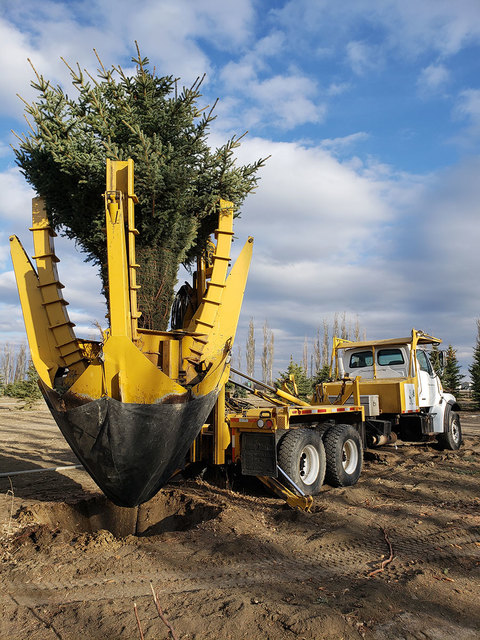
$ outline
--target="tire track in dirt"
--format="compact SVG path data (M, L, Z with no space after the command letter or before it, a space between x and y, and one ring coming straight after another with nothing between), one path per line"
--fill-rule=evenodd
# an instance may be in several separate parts
M0 602L11 602L9 592L15 593L15 599L19 604L34 606L105 600L146 596L150 594L150 581L160 592L181 593L226 589L238 590L253 585L260 588L273 584L292 584L291 576L295 576L295 581L309 581L314 584L333 579L338 580L365 579L368 571L386 555L385 540L376 539L319 545L309 553L301 554L297 553L291 558L274 554L261 558L244 559L209 570L203 563L192 564L192 557L184 564L189 569L146 571L116 571L106 577L94 579L85 579L62 576L40 582L13 580L5 585L5 594L0 596ZM403 569L413 561L421 561L424 566L441 559L459 559L480 558L480 531L467 533L463 529L424 535L419 538L403 537L400 531L389 534L394 551L394 575L401 575Z

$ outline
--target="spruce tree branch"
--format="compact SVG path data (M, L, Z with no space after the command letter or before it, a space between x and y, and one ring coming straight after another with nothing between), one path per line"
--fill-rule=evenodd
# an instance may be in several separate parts
M32 62L30 58L27 58L27 60L31 67L39 83L43 81L43 77L38 73Z
M61 56L60 57L60 58L67 68L69 69L71 76L75 78L76 76L75 72L73 69L65 59Z
M24 104L25 105L28 107L31 105L19 94L17 92L16 95Z
M106 78L108 74L98 53L96 49L94 47L93 50L98 62L105 77Z

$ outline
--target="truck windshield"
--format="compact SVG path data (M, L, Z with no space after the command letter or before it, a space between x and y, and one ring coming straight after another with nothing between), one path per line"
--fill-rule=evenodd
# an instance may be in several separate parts
M388 349L383 349L378 351L377 361L380 366L400 365L404 364L404 358L401 350L397 348L392 348Z
M361 352L357 352L352 354L350 358L350 369L373 366L373 356L372 351L363 351Z

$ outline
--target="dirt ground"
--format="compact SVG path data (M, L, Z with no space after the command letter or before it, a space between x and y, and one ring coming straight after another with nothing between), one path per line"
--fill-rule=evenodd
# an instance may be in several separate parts
M154 499L137 510L116 508L106 500L83 470L49 471L0 478L1 530L0 639L140 639L134 605L146 640L174 637L156 610L151 587L178 640L269 639L473 640L480 637L480 414L461 412L465 443L459 453L442 452L427 444L389 446L368 457L358 486L338 490L325 485L310 514L291 510L252 481L248 486L227 488L202 480L180 480L164 488ZM43 403L28 411L21 410L13 400L0 398L0 473L77 464Z

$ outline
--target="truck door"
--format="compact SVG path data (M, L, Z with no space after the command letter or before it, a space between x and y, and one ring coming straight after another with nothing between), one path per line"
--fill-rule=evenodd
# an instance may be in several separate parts
M431 407L438 403L438 396L439 392L438 388L436 375L429 360L428 356L424 350L417 349L418 374L419 392L419 407Z

